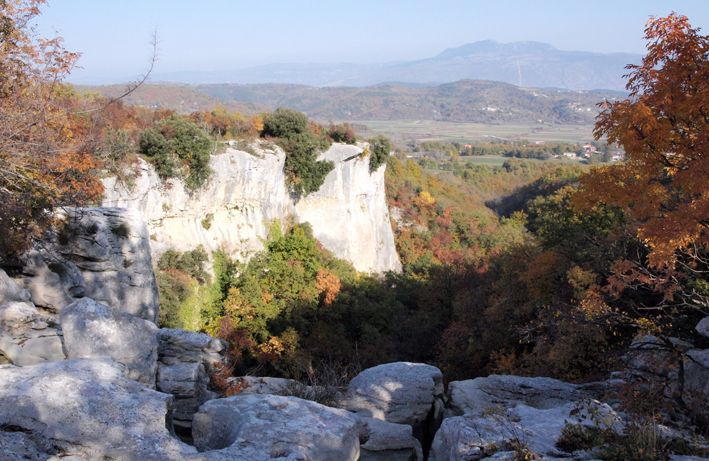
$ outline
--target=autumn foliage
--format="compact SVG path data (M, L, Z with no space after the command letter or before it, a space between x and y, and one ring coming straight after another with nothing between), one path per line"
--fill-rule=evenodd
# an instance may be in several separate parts
M95 174L96 162L82 147L83 141L80 118L72 109L73 101L71 93L61 82L71 69L78 55L64 49L60 38L42 39L32 35L29 24L38 13L42 0L9 0L0 3L0 140L0 233L3 237L0 247L0 260L5 261L19 250L26 247L31 239L41 233L52 218L52 210L59 206L93 203L101 196L102 188Z
M618 142L625 148L627 160L624 164L600 169L582 180L584 199L620 205L638 228L638 236L650 246L649 263L656 268L668 267L674 263L677 250L686 250L694 244L704 247L709 243L709 188L706 183L709 170L709 39L689 24L688 17L673 15L649 21L645 34L648 44L648 52L640 65L629 66L631 72L627 86L630 93L629 99L605 105L596 125L596 136L607 135L610 142Z
M689 286L707 269L709 244L709 91L709 37L692 27L687 17L674 14L665 17L651 19L646 26L647 53L641 64L627 66L630 71L627 87L630 93L626 100L604 104L595 129L596 137L607 136L610 142L617 142L624 147L627 158L626 163L597 169L581 179L581 189L575 200L586 210L601 202L621 208L628 219L628 228L643 243L647 251L635 257L618 260L614 266L610 290L619 296L628 288L637 289L643 286L663 294L665 302L677 298L697 308L709 308L706 291Z

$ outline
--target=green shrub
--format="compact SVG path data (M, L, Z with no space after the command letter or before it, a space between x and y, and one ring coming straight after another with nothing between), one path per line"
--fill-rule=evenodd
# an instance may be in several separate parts
M187 189L194 190L206 184L210 174L209 161L213 146L213 142L205 131L189 120L177 116L173 116L159 122L155 127L147 129L141 133L139 141L139 151L154 165L159 176L163 179L178 176L184 178Z
M272 113L265 116L263 125L262 136L278 138L289 138L295 135L305 133L308 129L308 119L306 115L300 112L294 110L282 108L278 108Z
M322 130L316 125L309 123L307 117L302 113L287 109L279 109L265 117L262 135L276 138L276 142L286 151L284 170L291 192L298 196L304 196L316 191L321 187L327 175L335 166L331 161L317 161L318 153L328 148L330 144L329 138L323 135Z
M191 279L185 274L181 272L172 270L174 271L158 271L156 274L156 279L160 296L160 305L158 323L160 327L173 328L183 328L180 316L181 305L186 301L190 294L192 289L191 284Z
M369 171L372 172L376 171L382 164L386 163L388 157L392 149L391 142L386 137L378 136L369 141L370 158L369 163Z
M212 213L208 213L201 221L201 225L205 230L209 230L211 227L212 221L214 216Z
M158 269L162 271L173 269L183 272L201 283L205 283L208 279L208 275L204 269L204 264L208 261L208 256L202 245L195 249L187 252L181 253L174 250L167 250L160 258L158 262Z

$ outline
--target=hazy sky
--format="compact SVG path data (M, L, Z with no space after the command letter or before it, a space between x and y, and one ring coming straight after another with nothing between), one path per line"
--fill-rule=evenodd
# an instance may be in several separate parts
M338 1L306 0L50 0L37 22L41 34L61 34L68 48L82 53L79 69L75 71L72 80L79 82L123 81L137 76L145 69L150 53L150 38L155 29L159 37L159 61L155 74L186 70L226 70L273 62L340 62L373 63L429 57L447 48L475 41L489 39L505 42L524 40L547 42L561 49L607 52L643 53L642 30L647 17L665 15L674 10L689 17L694 26L709 28L709 0L468 0L342 0Z

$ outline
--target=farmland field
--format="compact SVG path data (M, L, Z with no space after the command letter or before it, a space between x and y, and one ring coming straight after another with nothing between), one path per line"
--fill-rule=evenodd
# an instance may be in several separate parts
M491 141L495 139L511 141L525 140L532 142L538 141L551 142L565 142L570 143L587 142L592 140L592 125L575 125L529 124L486 124L463 122L453 122L422 120L404 120L400 121L356 121L352 122L360 134L365 137L381 134L389 137L398 142L403 142L412 140L423 141L454 141L466 143L480 141Z

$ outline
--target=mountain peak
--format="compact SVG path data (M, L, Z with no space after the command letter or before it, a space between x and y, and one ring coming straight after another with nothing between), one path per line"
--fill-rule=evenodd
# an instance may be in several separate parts
M479 54L487 54L492 53L499 54L522 53L529 53L555 51L557 49L546 43L531 41L522 41L507 43L502 43L492 40L482 40L447 49L436 56L436 58L449 58Z

